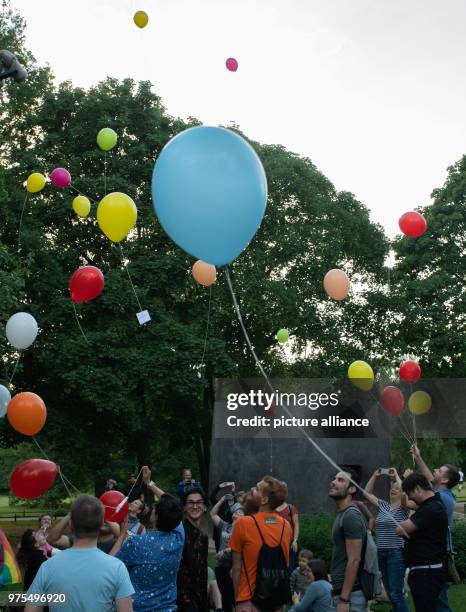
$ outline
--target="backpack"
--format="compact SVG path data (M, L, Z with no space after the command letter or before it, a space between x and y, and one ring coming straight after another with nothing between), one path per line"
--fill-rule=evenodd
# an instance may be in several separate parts
M256 580L255 590L253 594L252 592L243 558L244 570L251 595L251 602L260 610L274 610L288 603L290 599L290 576L285 556L281 544L286 521L282 518L283 526L278 546L272 547L267 545L257 522L254 516L251 516L259 532L262 542L262 546L259 552L257 563Z
M366 528L366 535L362 544L361 561L358 572L358 580L365 597L368 601L373 599L381 592L380 571L379 573L377 548L364 516L356 506L350 506L340 517L339 526L343 540L344 538L343 518L345 514L353 508L363 520Z

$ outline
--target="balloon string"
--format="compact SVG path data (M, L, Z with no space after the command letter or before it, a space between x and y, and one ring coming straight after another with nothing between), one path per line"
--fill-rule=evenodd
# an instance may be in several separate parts
M11 375L9 378L9 385L13 384L12 383L13 378L16 372L17 367L21 357L21 352L20 350L17 358Z
M398 425L399 431L408 442L411 446L412 443L411 438L409 431L406 427L405 423L401 420L401 416L394 423ZM383 406L380 403L372 391L369 391L369 394L379 407L382 410L384 410ZM401 430L400 422L404 427L406 431Z
M60 466L57 465L57 470L66 491L67 491L68 497L72 498L72 495L69 490L65 482L65 477L61 470ZM32 439L39 449L41 453L47 460L52 462L52 461L45 452L40 445L34 436L32 436ZM73 488L79 493L79 490L67 479L66 479Z
M412 418L413 434L414 442L416 445L417 447L417 443L416 424L416 420L415 418L416 416L414 412L412 412ZM413 391L413 385L414 384L410 383L410 396L412 395Z
M124 267L127 273L128 277L130 283L137 302L139 308L141 312L143 309L136 292L135 287L132 280L128 265L123 262L124 258L125 258L122 245L120 243L119 246L121 251L122 259L122 264Z
M248 334L246 330L235 294L233 288L229 272L228 265L225 269L226 277L228 285L232 298L235 310L245 338L255 362L261 373L268 385L273 394L275 391L272 386L268 377L263 368L261 363L258 358L252 345Z
M58 470L58 473L61 479L66 491L69 498L73 497L66 483L62 474L60 466L57 466Z
M412 444L414 443L414 439L412 434L410 430L409 421L409 414L408 416L408 420L406 423L404 417L405 412L403 412L399 417L399 419L408 435L410 439Z
M270 381L262 367L253 348L244 324L235 294L233 289L228 266L225 269L225 271L228 285L239 322L242 328L245 338L258 367L263 375L272 393L275 393ZM311 438L304 428L298 425L298 428L307 440L321 456L327 460L327 462L339 472L344 471L334 460L330 458L315 440ZM351 478L349 480L364 496L365 490ZM285 404L281 406L291 419L292 415ZM398 521L393 516L392 518L394 523L399 527L403 529ZM272 454L271 456L271 469L272 467ZM403 531L407 537L409 537L404 530ZM271 441L272 446L272 438Z
M28 200L28 197L29 193L27 192L24 200L21 212L19 225L18 236L18 240L17 253L20 253L21 250L20 245L22 227L23 217L25 209L26 204Z
M131 494L137 483L137 481L142 472L142 468L143 470L142 466L137 476L133 485L126 496L128 499Z
M396 424L398 428L398 431L408 443L411 446L413 442L403 429L401 427L398 420L395 424Z
M201 380L205 379L205 367L204 362L206 350L208 336L210 321L211 310L212 294L212 284L209 288L208 314L207 319L206 329L205 331L203 351L201 361L201 365L202 371Z
M107 154L105 150L104 155L104 192L106 196L107 194Z
M94 204L98 203L93 199L82 192L71 184L70 183L69 187L79 194L80 195L81 195L88 198L93 204Z
M75 305L74 301L72 299L72 304L75 317L77 323L83 337L87 343L87 344L91 344L90 343L85 333L84 332L82 327L79 321Z
M228 265L226 266L225 271L227 282L231 295L235 311L247 343L255 362L272 393L276 393L256 354L251 342L243 321L241 313L231 281ZM267 430L270 440L270 472L273 473L273 443L271 434Z

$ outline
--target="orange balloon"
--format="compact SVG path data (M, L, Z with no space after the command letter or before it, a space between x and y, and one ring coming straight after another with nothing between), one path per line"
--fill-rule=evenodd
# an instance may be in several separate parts
M326 293L332 298L339 301L345 299L349 293L350 285L350 281L345 272L339 269L332 269L325 276L323 282Z
M216 280L216 269L214 265L206 263L200 260L199 260L192 266L192 273L195 280L200 284L207 287L213 284Z
M39 396L31 392L22 392L14 396L9 402L7 412L7 418L14 429L25 435L33 436L40 432L46 421L47 412L45 404Z

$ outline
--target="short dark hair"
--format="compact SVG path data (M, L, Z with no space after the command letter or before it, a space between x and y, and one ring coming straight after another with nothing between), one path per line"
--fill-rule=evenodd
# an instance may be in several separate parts
M172 495L166 493L161 496L159 501L154 504L153 507L157 515L157 530L166 532L170 532L174 529L181 523L183 515L183 510L180 501Z
M404 493L412 492L418 486L422 489L426 491L432 490L431 485L425 476L417 472L413 472L407 476L404 480L402 484L402 489Z
M328 581L328 574L327 567L325 563L322 559L312 559L308 564L313 574L316 581L322 579Z
M351 466L341 466L341 470L349 475L351 480L359 486L361 481L360 477L360 473L355 469ZM356 491L353 493L348 493L354 497L357 493L357 487L356 487ZM355 486L352 482L350 482L350 486Z
M268 496L269 502L269 506L274 509L281 505L287 498L288 494L288 488L286 483L277 479L272 476L265 476L261 479L266 483L266 487L264 489L264 495Z
M459 482L460 480L459 471L457 467L452 465L453 464L445 464L445 466L448 470L448 480L447 487L450 489L454 488Z
M307 559L308 561L308 562L312 560L314 556L312 552L313 551L311 551L307 549L302 549L299 551L298 558L302 557Z
M184 508L186 505L188 496L192 494L198 494L202 496L204 503L207 508L208 504L208 500L206 495L202 489L200 487L196 486L192 486L187 489L184 493L182 497L182 503Z
M77 538L90 538L97 537L103 524L104 516L104 508L102 502L95 497L87 494L80 494L71 506L71 519L73 531Z

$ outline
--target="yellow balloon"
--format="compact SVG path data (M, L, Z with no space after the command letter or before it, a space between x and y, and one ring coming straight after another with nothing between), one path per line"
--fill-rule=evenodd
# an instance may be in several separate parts
M374 373L370 365L365 362L366 361L359 360L352 362L348 369L348 378L352 381L353 385L362 390L368 391L372 388L374 380Z
M144 28L148 24L149 18L146 12L142 11L138 11L134 14L133 19L134 23L140 28Z
M27 178L26 188L29 193L36 193L41 191L44 187L46 183L46 179L42 174L38 173L33 173Z
M113 242L119 242L125 238L136 223L137 219L137 209L135 203L128 195L118 192L114 192L105 196L100 202L97 209L97 218L99 226L105 235Z
M408 407L411 413L415 415L421 415L427 413L430 409L432 405L432 400L429 394L424 391L420 390L413 393L409 398L408 403Z
M72 203L73 210L81 217L87 217L91 209L91 205L89 199L85 196L80 195L80 196L75 197Z

